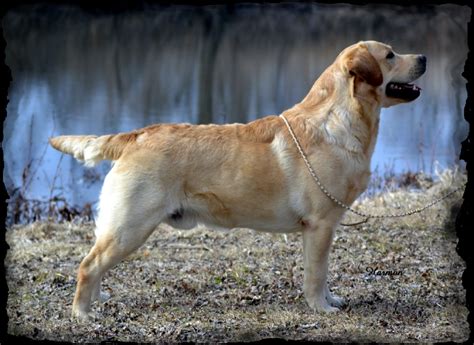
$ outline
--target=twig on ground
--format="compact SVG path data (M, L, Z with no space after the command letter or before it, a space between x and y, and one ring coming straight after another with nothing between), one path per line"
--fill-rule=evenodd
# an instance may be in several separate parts
M205 246L201 245L194 245L176 244L167 244L160 247L162 248L185 249L197 249L204 250L208 251L213 252L213 250Z

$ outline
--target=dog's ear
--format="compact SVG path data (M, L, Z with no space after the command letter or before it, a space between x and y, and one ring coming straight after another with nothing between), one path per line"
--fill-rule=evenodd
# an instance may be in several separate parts
M346 58L346 67L349 74L353 76L357 76L369 84L375 87L380 86L383 82L383 77L382 72L377 62L370 52L364 46L359 46L348 54Z

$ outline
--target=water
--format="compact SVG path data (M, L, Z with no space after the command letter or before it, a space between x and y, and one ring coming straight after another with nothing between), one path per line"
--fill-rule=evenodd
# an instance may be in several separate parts
M372 170L401 172L411 170L432 173L436 160L442 168L457 164L461 141L466 137L468 127L462 115L466 96L465 81L461 76L467 54L466 29L470 14L470 8L451 5L411 8L379 5L361 6L341 5L293 4L258 5L249 4L235 6L211 6L201 7L181 6L151 7L145 12L138 11L113 15L87 13L73 7L26 6L6 14L3 23L6 42L6 62L12 71L13 80L9 92L8 116L4 124L5 184L10 195L18 190L30 199L47 199L55 195L65 195L70 203L78 205L97 200L101 182L109 167L109 163L102 163L94 169L85 169L69 156L63 157L47 145L47 137L63 134L102 134L127 131L157 122L225 123L249 121L270 114L278 114L301 100L321 73L343 48L360 40L373 39L389 43L400 53L422 53L428 57L428 70L417 84L424 90L416 102L383 110L379 137L373 159Z

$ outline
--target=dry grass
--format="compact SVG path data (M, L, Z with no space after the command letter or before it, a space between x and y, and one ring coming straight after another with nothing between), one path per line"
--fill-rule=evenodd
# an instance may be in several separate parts
M150 342L179 342L188 341L211 342L248 341L269 338L339 341L441 342L466 340L469 332L466 320L465 293L460 282L465 263L455 253L456 238L453 226L453 216L459 204L459 194L422 214L395 220L373 221L354 227L339 227L331 254L329 281L333 291L349 303L341 312L334 314L315 314L307 307L302 294L302 251L300 234L274 235L242 229L220 232L200 228L181 232L162 225L140 250L108 273L103 283L104 289L113 295L105 304L93 303L93 309L99 317L91 323L79 323L69 318L75 285L75 270L93 243L93 226L89 225L39 223L8 229L7 240L11 247L6 260L9 295L8 305L9 333L39 339L95 342L104 340ZM453 171L440 174L441 182L424 185L423 193L404 191L387 193L361 201L361 208L383 213L391 205L416 207L447 190L449 185L460 185L465 177ZM367 274L366 267L403 272L395 276L376 276ZM348 216L344 222L359 220Z

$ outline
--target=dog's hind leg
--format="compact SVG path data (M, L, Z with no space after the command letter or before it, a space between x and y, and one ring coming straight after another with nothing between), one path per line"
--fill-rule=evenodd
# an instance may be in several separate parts
M101 281L102 277L98 277L100 278L97 281L97 282L93 288L92 293L91 301L96 301L103 302L107 301L110 297L110 294L103 291L101 291Z
M154 198L150 198L151 191L148 187L149 192L144 192L144 186L134 181L129 182L122 180L118 181L116 177L109 178L110 174L106 179L101 195L99 216L97 222L96 241L93 247L81 263L78 273L77 287L72 310L73 316L87 319L90 315L90 306L92 299L100 297L100 281L103 275L111 268L142 245L165 216L162 210L160 213L159 203L154 193Z
M77 286L73 304L73 315L80 318L88 318L92 299L104 296L100 291L100 281L104 273L141 246L153 231L156 225L147 227L139 227L129 228L131 233L135 234L134 241L128 241L122 236L108 232L100 236L91 250L81 263L79 269Z
M77 286L73 304L73 316L81 318L89 318L91 300L105 295L100 292L100 281L103 275L111 268L142 245L157 226L146 221L147 224L134 225L130 224L123 224L117 228L109 229L101 234L97 239L95 244L89 253L81 263L79 269ZM129 230L126 234L122 233L127 229ZM133 236L132 240L129 238Z

